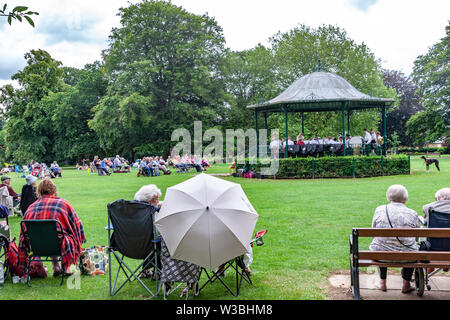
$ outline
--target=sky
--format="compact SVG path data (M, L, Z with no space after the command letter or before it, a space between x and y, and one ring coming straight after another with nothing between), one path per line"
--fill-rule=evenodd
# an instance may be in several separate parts
M171 0L173 4L181 7L194 14L207 14L215 19L222 28L226 41L226 46L233 50L251 49L258 44L269 45L268 39L278 32L286 32L301 24L316 28L321 25L335 25L346 30L349 37L358 43L365 43L382 63L382 68L401 71L407 75L411 74L414 61L419 55L426 54L430 46L440 41L445 35L445 27L450 19L450 0L272 0ZM13 74L25 66L24 54L32 49L45 49L55 59L60 61L66 66L81 68L86 64L101 59L101 51L108 47L108 37L112 28L120 26L120 20L117 14L119 8L140 1L126 0L39 0L0 0L0 5L6 2L10 9L16 5L27 5L31 10L39 12L39 16L32 16L37 27L33 28L27 23L13 22L12 26L7 25L5 18L0 17L0 86L9 83L14 83L10 79Z

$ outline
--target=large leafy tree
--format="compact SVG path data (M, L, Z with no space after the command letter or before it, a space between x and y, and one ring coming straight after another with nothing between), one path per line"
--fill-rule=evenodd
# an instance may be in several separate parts
M220 67L224 53L224 41L222 30L214 20L206 15L199 16L187 12L183 9L164 1L145 1L120 9L121 27L112 30L109 47L104 53L105 65L110 83L107 93L95 108L95 115L90 124L99 136L101 143L108 151L118 150L133 157L134 152L152 144L151 152L168 153L170 149L171 134L173 130L182 127L192 129L194 120L203 120L203 127L213 126L220 122L225 95L220 75Z
M96 133L88 127L88 121L93 117L93 113L92 109L105 94L107 86L107 82L104 76L101 65L98 61L93 64L88 64L81 70L70 68L66 70L65 79L70 78L72 86L66 84L65 90L57 93L53 93L45 98L45 103L53 109L52 121L54 125L55 135L53 143L53 152L58 160L79 160L85 157L91 158L97 154L102 153Z
M421 99L417 92L418 88L411 78L406 76L401 72L393 70L385 70L383 74L385 84L388 88L392 88L396 90L399 100L398 107L393 109L387 115L387 135L390 140L392 138L392 134L397 133L400 144L404 146L413 146L413 141L406 131L406 123L411 117L419 112L425 110L421 103ZM381 130L381 123L379 130Z
M227 119L226 124L227 128L245 128L252 127L252 122L248 120L253 118L253 112L248 110L246 106L270 99L277 93L276 89L275 80L274 59L272 51L259 44L258 46L253 49L239 52L228 52L223 68L223 77L227 92L229 95L228 101L229 103L226 114Z
M11 157L17 161L23 162L32 159L41 159L47 162L54 159L54 155L52 152L52 144L54 136L54 129L52 121L53 109L41 100L53 92L58 92L62 90L64 86L62 79L64 73L60 62L55 60L45 50L32 50L24 55L27 62L25 68L12 76L12 80L17 80L21 88L15 89L9 85L2 88L2 93L0 103L5 106L5 122L4 133L6 149L6 156Z
M396 98L395 90L387 88L384 84L380 62L364 43L358 44L348 37L347 33L338 27L322 25L316 29L301 25L288 32L277 34L270 39L275 58L276 88L279 93L300 77L314 71L320 59L325 70L336 73L345 79L356 88L362 92L377 97L383 97ZM335 136L342 131L341 117L340 113L306 113L305 128L306 134L324 136L331 135ZM378 111L353 112L351 131L352 135L362 134L363 127L375 128L381 117ZM295 136L300 130L300 118L291 116L289 134ZM277 124L278 127L283 128L283 121L279 116Z
M450 22L446 27L446 36L430 48L427 54L419 56L414 62L413 79L417 84L419 88L419 94L423 97L422 102L426 110L415 115L411 118L407 125L408 129L408 133L414 140L416 144L423 144L427 142L432 142L440 138L450 134Z

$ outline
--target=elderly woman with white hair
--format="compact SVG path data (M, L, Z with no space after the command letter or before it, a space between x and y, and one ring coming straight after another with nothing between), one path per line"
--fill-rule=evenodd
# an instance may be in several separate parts
M162 194L159 188L155 184L146 185L141 187L135 194L134 199L136 201L144 202L150 204L154 208L154 212L158 212L162 204L159 200ZM150 269L151 261L144 261L143 270L140 276L142 278L149 278L153 276L153 273ZM158 261L158 268L160 268L160 261Z
M162 203L158 201L161 196L161 192L159 188L155 185L153 184L149 184L151 185L146 185L140 188L136 193L133 200L149 203L156 207L154 208L158 211Z
M420 228L420 221L417 212L411 209L407 208L405 204L408 200L408 191L403 185L391 185L386 192L386 198L390 203L376 208L373 218L372 228ZM370 251L415 251L419 249L415 238L375 237L370 246ZM407 293L415 290L410 284L414 270L413 268L402 268L402 274L403 282L402 293ZM380 288L383 292L387 290L386 284L387 272L387 268L380 267Z
M429 222L428 221L429 209L432 208L436 211L450 213L450 188L442 188L435 193L435 202L430 203L423 206L424 217L425 221Z

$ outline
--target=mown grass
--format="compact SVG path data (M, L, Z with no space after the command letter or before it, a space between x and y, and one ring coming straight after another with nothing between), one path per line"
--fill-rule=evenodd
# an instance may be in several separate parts
M285 180L226 178L241 185L260 216L255 230L268 229L264 247L254 247L253 286L244 285L239 298L233 298L217 283L206 287L196 299L327 299L326 284L331 271L348 270L348 238L353 227L369 227L376 207L386 202L385 195L386 189L393 184L403 184L409 192L408 206L422 215L422 206L434 200L434 193L440 188L449 186L450 176L450 157L441 157L441 174L434 167L427 173L422 159L412 158L412 175L357 179ZM195 173L145 178L137 178L135 174L117 174L107 177L103 177L73 170L64 170L62 179L55 179L60 196L69 200L82 220L88 240L84 247L96 245L107 245L107 233L104 228L107 223L106 204L121 198L132 199L136 191L144 184L156 183L164 194L167 188L192 177ZM52 278L51 271L48 279L32 279L32 289L23 284L12 284L10 278L0 291L0 299L84 299L88 300L103 299L149 299L146 291L136 282L126 286L120 293L113 297L108 296L108 276L81 276L81 290L70 290L66 286L58 287L60 279ZM14 236L19 237L19 218L12 218L10 222ZM15 178L13 173L12 187L20 192L25 179ZM228 165L216 165L209 173L228 172ZM225 278L231 285L235 279L229 271ZM368 246L370 240L365 238L360 247Z

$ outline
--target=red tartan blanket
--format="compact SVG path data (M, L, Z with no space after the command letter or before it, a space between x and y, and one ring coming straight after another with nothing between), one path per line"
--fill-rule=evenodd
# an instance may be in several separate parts
M81 246L86 240L83 228L81 221L68 201L55 196L43 196L30 205L25 214L23 220L41 220L51 219L58 220L61 224L64 237L61 248L62 256L62 267L67 268L74 264L76 264L81 254ZM21 231L19 242L19 259L18 263L20 269L25 269L26 263L26 259L28 255L28 247L25 242Z

